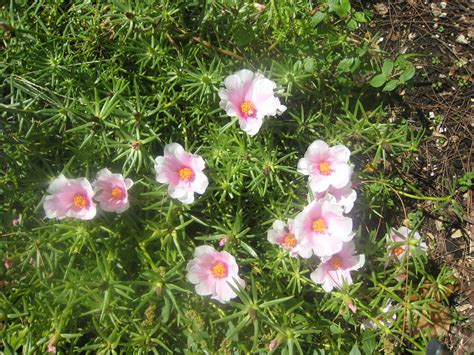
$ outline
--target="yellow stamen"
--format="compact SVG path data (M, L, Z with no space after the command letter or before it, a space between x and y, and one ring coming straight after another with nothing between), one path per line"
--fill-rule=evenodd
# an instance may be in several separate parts
M401 246L397 246L399 247L394 248L392 252L397 256L399 256L404 252L404 248Z
M330 175L332 171L328 162L326 161L322 161L324 162L319 163L319 170L321 174L326 175Z
M327 227L326 223L325 222L322 218L318 218L320 219L315 220L312 225L313 231L319 233L323 233L326 231Z
M212 275L216 278L223 278L227 276L227 267L223 262L219 262L212 266L211 271Z
M85 208L87 204L87 200L86 199L83 195L79 194L75 194L73 198L73 203L76 208L81 208L79 209Z
M179 176L181 180L183 180L187 181L193 178L194 176L194 172L190 168L184 167L179 170Z
M335 269L340 269L342 266L342 258L340 256L336 255L332 257L329 262L331 266Z
M118 187L113 187L111 191L111 196L115 199L122 199L124 194L122 188Z
M244 101L241 105L241 111L248 116L251 116L255 114L256 108L254 104L252 102L248 101Z
M295 247L297 243L297 241L294 235L295 234L289 233L283 238L282 243L285 247L290 248L290 249Z

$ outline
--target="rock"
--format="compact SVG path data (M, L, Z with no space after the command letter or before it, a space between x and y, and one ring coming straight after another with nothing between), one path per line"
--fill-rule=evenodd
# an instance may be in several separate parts
M440 17L442 13L442 12L439 6L435 3L431 3L430 6L432 14L436 17Z
M381 3L374 4L375 11L379 14L379 15L384 16L388 13L389 9L388 9L387 5L386 5L382 3Z
M457 312L462 313L466 311L471 309L473 307L469 304L465 304L463 305L457 306L456 309Z
M469 27L468 32L468 37L472 39L474 36L474 27Z

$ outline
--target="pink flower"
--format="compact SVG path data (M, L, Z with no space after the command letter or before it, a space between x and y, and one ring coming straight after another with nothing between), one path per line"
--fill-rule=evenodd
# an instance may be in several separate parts
M22 215L21 214L19 215L12 220L12 224L15 226L19 225L21 223L22 219Z
M354 203L357 198L357 193L352 187L350 181L347 185L341 188L337 189L330 185L326 192L320 192L315 194L315 199L320 199L328 195L333 196L335 199L337 204L343 208L344 213L348 213L352 210Z
M354 243L351 241L344 244L340 252L334 255L327 257L322 257L322 262L316 270L310 274L311 279L316 283L321 285L326 292L330 292L334 288L341 288L345 282L347 284L352 284L352 279L350 273L350 271L361 269L365 262L365 254L357 255L358 256L353 255L355 251Z
M354 235L352 232L352 219L348 217L344 217L342 207L336 204L334 198L326 197L320 200L315 200L305 207L303 211L296 216L294 224L294 231L299 245L297 252L302 258L309 258L313 253L320 257L333 255L341 250L343 243L352 239Z
M51 353L55 354L56 352L56 346L52 344L48 343L48 348L47 352L50 353Z
M48 353L52 353L55 354L57 350L56 347L57 344L60 338L60 334L58 333L56 333L49 339L48 344Z
M269 347L268 345L270 351L273 350L274 350L279 346L281 339L280 341L280 337L278 337L274 339L269 343Z
M355 305L354 304L350 298L349 298L346 303L349 309L355 314L357 311L357 306Z
M203 194L208 186L208 180L203 171L205 167L205 163L202 157L185 151L181 145L177 143L170 143L165 146L164 151L164 156L160 156L155 159L156 180L161 183L168 184L168 193L170 197L175 198L185 204L189 204L194 202L194 193Z
M349 149L343 145L338 145L330 147L323 140L315 140L308 148L303 158L299 159L297 171L305 175L309 175L309 183L313 193L325 192L331 186L335 189L339 189L343 188L350 183L352 172L352 167L349 163L350 153Z
M280 220L275 220L273 224L271 229L268 230L267 234L267 238L270 243L277 244L284 249L290 252L290 256L297 256L297 246L298 242L295 236L294 231L294 219L289 219L287 224Z
M357 308L353 303L349 303L348 306L353 313L356 313L357 312Z
M225 251L221 252L216 251L213 247L205 245L196 248L194 254L195 258L187 264L187 278L191 283L195 284L195 290L197 294L203 296L208 295L222 303L226 303L231 299L237 296L231 286L235 288L241 287L245 287L245 281L238 276L238 272L239 268L234 257Z
M224 247L226 245L227 241L227 239L225 238L223 238L219 240L219 245L220 247Z
M130 179L124 179L121 174L112 174L106 167L97 173L97 178L93 184L96 194L93 198L99 202L99 206L103 211L121 213L128 209L130 205L128 199L128 189L133 185L133 181Z
M386 235L388 246L389 252L394 256L400 261L402 261L406 254L408 247L408 254L412 253L418 255L425 253L427 250L427 245L423 242L420 241L421 237L419 233L413 231L406 227L402 226L397 230L391 229L390 233Z
M62 174L51 182L47 191L50 194L45 197L43 205L47 218L55 218L62 219L66 217L75 218L85 220L89 220L94 218L96 214L96 207L92 199L94 194L91 184L86 178L72 179L68 179Z
M281 105L279 99L275 97L273 91L276 87L276 84L259 73L254 73L249 70L243 69L227 77L224 82L225 88L219 89L220 103L220 107L225 110L228 115L239 118L240 128L248 134L252 136L257 134L263 122L264 116L273 116L283 113L286 109L285 105Z
M7 269L11 268L13 266L17 263L18 263L19 259L17 258L4 258L3 261L4 267Z

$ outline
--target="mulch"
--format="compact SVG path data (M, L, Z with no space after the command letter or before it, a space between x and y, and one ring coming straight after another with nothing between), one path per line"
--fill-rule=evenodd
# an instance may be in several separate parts
M420 201L414 207L424 211L425 218L423 231L430 248L430 258L437 265L446 264L452 269L458 282L457 290L451 306L462 320L452 321L448 334L443 340L454 354L474 353L474 340L472 336L474 295L473 288L474 242L474 212L472 191L460 191L452 182L472 170L472 139L474 92L473 77L474 0L403 0L393 1L361 0L358 5L374 13L369 29L372 34L379 37L379 48L395 57L401 53L414 53L418 55L410 60L416 65L417 73L411 85L398 89L392 96L389 108L393 116L399 116L407 118L415 131L423 129L428 137L421 145L416 157L414 166L405 177L421 188L424 196L446 197L455 191L453 197L459 206L457 212L450 204L440 209L439 204L432 201Z

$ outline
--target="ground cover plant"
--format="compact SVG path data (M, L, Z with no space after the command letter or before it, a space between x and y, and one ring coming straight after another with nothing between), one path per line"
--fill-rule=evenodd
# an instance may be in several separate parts
M432 337L442 340L449 325L460 318L451 307L457 284L450 267L432 262L425 226L426 213L418 202L430 203L430 214L449 209L462 218L465 211L456 198L459 189L472 186L468 174L447 180L444 196L426 194L411 176L420 148L428 138L426 130L414 129L408 117L390 114L386 106L392 91L408 88L416 71L412 62L415 54L384 53L378 45L379 38L368 27L374 13L346 0L244 2L224 1L136 1L2 1L1 6L1 52L2 226L0 249L2 253L0 333L4 352L177 353L329 353L422 352Z

